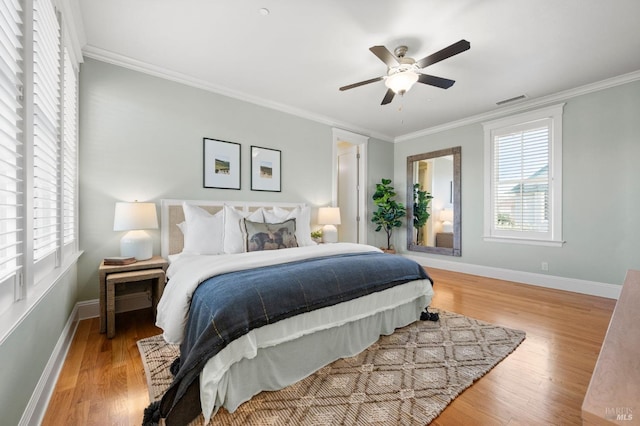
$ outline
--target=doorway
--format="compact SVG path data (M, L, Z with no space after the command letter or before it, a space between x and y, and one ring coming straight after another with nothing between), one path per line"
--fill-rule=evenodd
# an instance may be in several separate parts
M341 224L338 228L339 241L366 244L367 235L366 228L366 205L366 152L368 137L338 129L333 129L333 205L340 207Z

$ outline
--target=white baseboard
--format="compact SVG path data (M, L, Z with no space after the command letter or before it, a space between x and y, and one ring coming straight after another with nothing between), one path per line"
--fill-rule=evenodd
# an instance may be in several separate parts
M125 312L147 308L151 306L151 302L149 294L145 292L140 292L116 296L115 309L116 313ZM77 305L79 312L78 316L80 320L98 317L99 315L99 299L94 299L92 300L78 302Z
M19 426L37 425L41 424L57 381L65 360L78 325L78 306L76 305L68 319L39 380L19 423Z
M591 281L527 272L471 264L402 253L402 255L415 261L424 266L498 279L577 293L596 296L618 300L622 286L614 284Z
M99 299L77 302L71 313L46 365L19 423L19 426L37 425L41 424L60 373L63 366L80 320L97 317L99 316ZM116 312L124 312L146 308L152 306L148 293L142 292L116 296Z

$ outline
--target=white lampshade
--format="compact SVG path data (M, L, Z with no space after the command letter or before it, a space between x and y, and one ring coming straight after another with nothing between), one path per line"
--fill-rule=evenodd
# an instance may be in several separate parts
M439 218L442 223L443 231L444 232L453 232L453 223L452 225L453 217L453 210L452 210L445 209L440 211Z
M323 230L323 242L328 243L336 243L338 240L337 228L334 226L341 224L340 213L339 207L320 207L318 213L318 223L324 225Z
M318 223L324 225L328 224L333 225L337 225L341 224L340 211L339 207L320 207L318 213Z
M158 221L156 211L156 206L154 203L130 202L117 202L115 207L114 224L114 231L123 231L149 229L158 229Z
M408 91L419 78L418 74L410 70L408 71L397 72L389 76L385 80L385 85L395 93L401 95Z
M120 248L121 256L130 257L134 257L138 260L145 260L151 258L153 249L152 238L144 229L158 229L158 222L155 203L142 203L136 202L132 203L122 202L117 202L115 207L114 224L114 231L130 231L121 239Z

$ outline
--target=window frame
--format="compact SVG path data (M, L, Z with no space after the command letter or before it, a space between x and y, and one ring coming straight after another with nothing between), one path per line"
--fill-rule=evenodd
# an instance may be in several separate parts
M78 251L78 173L79 169L78 150L79 118L79 73L67 43L63 43L64 60L63 71L62 126L61 191L61 202L62 216L61 220L62 258L68 257ZM62 41L66 41L64 35ZM72 173L68 173L70 168Z
M13 275L9 275L0 282L1 292L13 292L13 303L0 306L0 344L4 341L28 314L57 283L71 284L66 277L81 254L78 241L78 179L79 73L79 47L74 44L79 33L77 25L71 18L65 20L64 11L68 11L68 3L55 0L14 0L23 10L18 14L22 20L20 41L21 47L21 77L19 82L20 96L18 101L21 109L19 127L22 133L17 140L22 146L21 157L21 199L17 201L20 220L19 238L22 245L19 263L21 269ZM59 68L60 78L53 89L60 97L57 140L59 153L55 167L58 173L56 210L58 223L56 248L51 253L38 260L34 259L34 122L35 107L34 102L34 41L34 9L36 1L48 3L47 7L52 6L59 27L56 34L60 48ZM67 94L73 98L68 101L72 111L73 131L68 135L74 148L65 153L65 115ZM65 184L64 180L66 160L72 162L72 177L69 192L72 197L67 200L68 208L64 209ZM72 237L65 240L62 225L67 214L73 215L73 228ZM68 71L74 73L70 83L75 86L70 94L65 93L65 75ZM64 53L68 53L70 63L66 63Z
M0 131L5 142L0 142L0 151L14 155L5 160L4 171L0 180L14 182L13 188L3 186L0 190L7 194L14 193L14 203L9 203L11 196L0 197L0 202L7 205L0 210L0 232L4 235L0 240L0 262L3 266L0 270L0 312L6 309L20 297L24 266L23 261L25 249L24 232L24 151L25 147L24 122L24 60L24 5L19 0L12 0L11 4L7 3L2 6L10 23L4 31L7 35L2 44L4 53L2 71L2 94L13 95L12 100L0 101L3 113L1 117ZM15 135L6 133L4 129L15 132ZM9 70L14 75L4 73ZM14 173L9 172L13 169Z
M490 121L483 123L484 135L484 241L561 247L564 243L562 239L562 126L563 110L565 103L562 103L531 111ZM496 228L494 221L496 207L494 203L495 183L494 142L496 137L518 130L533 128L543 120L549 120L549 198L549 228L548 232L501 230Z

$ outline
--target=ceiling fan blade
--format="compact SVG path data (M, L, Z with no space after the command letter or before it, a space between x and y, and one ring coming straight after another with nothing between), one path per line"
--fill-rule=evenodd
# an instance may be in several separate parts
M470 49L470 43L463 39L439 51L420 60L415 63L419 68L423 68L463 52Z
M444 89L447 89L452 86L456 81L444 78L443 78L425 74L419 74L418 82L430 85Z
M385 105L391 102L393 99L395 95L395 92L393 91L394 90L388 89L381 103L381 105Z
M395 66L399 64L397 58L384 46L372 46L369 50L373 53L389 67Z
M378 77L376 78L375 78L344 86L339 88L340 91L344 91L347 90L364 85L379 81L383 79L385 77Z

